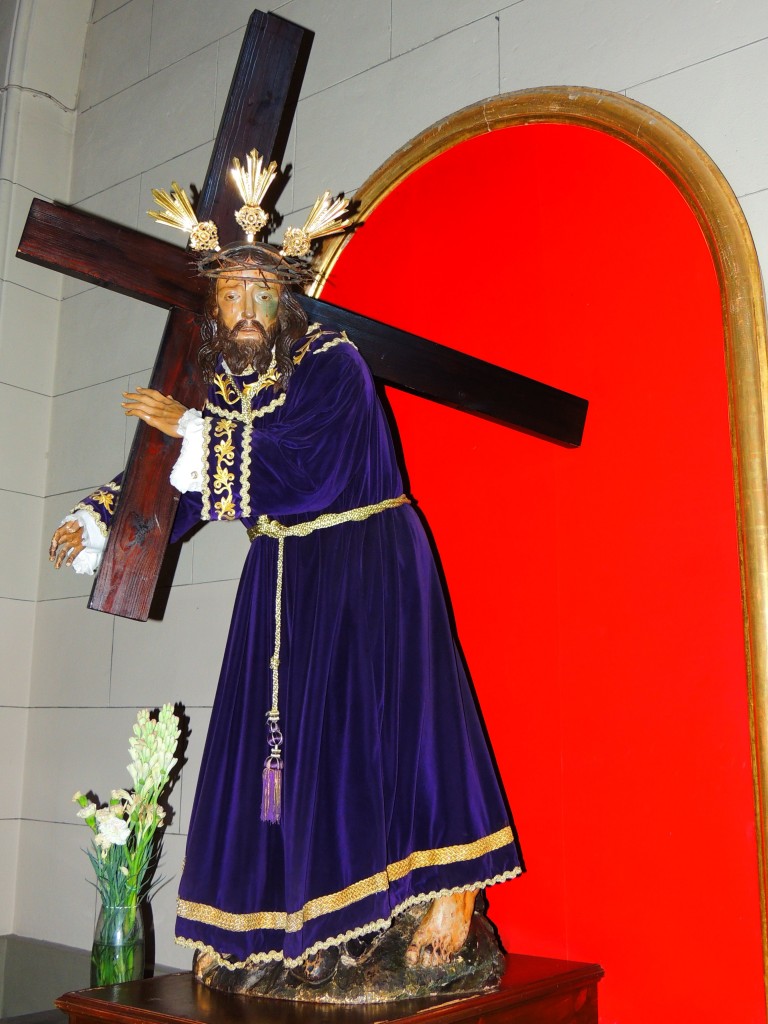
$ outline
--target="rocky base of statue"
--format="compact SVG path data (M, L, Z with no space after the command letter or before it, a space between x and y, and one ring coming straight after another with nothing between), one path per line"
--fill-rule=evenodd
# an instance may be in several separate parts
M505 967L504 957L491 924L479 908L474 911L467 939L462 949L445 963L429 967L407 967L404 954L428 906L416 906L398 915L387 930L320 951L298 968L288 969L278 962L231 970L215 962L206 953L196 953L193 971L198 981L213 989L258 997L329 1003L367 1003L411 999L440 994L471 995L494 990L500 983Z

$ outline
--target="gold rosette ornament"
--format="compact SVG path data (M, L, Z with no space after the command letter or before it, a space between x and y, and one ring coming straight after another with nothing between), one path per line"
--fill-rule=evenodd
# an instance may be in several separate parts
M246 156L246 167L243 168L238 158L234 158L231 173L244 204L234 215L238 224L245 233L249 243L253 242L254 236L266 226L269 216L260 204L277 173L277 164L274 160L264 169L263 160L255 148Z
M172 182L171 193L158 189L152 189L153 200L161 207L161 211L147 211L147 213L159 223L187 232L190 236L190 244L193 249L198 250L219 251L219 246L217 226L211 221L199 222L196 216L186 193L176 182Z
M331 199L331 192L327 191L317 199L305 223L302 228L290 227L286 230L280 256L304 257L310 254L312 240L335 233L345 229L348 225L348 220L340 221L348 208L349 200L343 198Z

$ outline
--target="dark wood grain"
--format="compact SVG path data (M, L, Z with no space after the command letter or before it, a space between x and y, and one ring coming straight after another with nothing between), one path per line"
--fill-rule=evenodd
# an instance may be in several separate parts
M17 252L19 258L105 288L166 308L176 306L192 310L200 310L207 285L207 281L197 275L194 258L185 250L171 243L77 209L35 198L32 202Z
M110 540L92 590L88 607L143 621L148 617L161 564L166 550L180 495L169 483L169 476L180 450L180 440L171 438L139 421L125 472L116 514L110 532ZM193 313L175 308L171 311L152 377L151 386L171 379L174 383L174 395L184 406L201 408L204 397L197 361L199 332Z
M256 11L249 21L204 183L198 201L196 211L199 220L212 219L217 224L222 245L241 236L233 215L242 202L229 177L233 156L243 159L254 146L267 162L271 159L281 162L293 117L314 34L275 15L266 15ZM271 186L267 204L272 207L279 185L277 181Z
M587 400L458 351L342 308L303 295L298 297L312 320L330 322L347 331L376 376L383 383L464 411L473 413L568 446L581 445L588 405Z
M496 992L459 999L447 996L401 1002L346 1006L252 998L209 990L195 982L190 972L150 980L64 994L55 1005L69 1014L70 1024L93 1024L98 1021L113 1024L326 1024L482 1024L597 1024L597 986L604 973L599 965L511 954L501 988Z

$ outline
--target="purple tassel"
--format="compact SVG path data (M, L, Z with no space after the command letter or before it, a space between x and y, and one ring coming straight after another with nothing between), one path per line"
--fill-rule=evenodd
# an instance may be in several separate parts
M282 734L276 717L270 717L268 721L270 752L264 764L262 775L262 790L261 821L270 823L278 824L281 819L282 785L283 764L281 753Z
M262 774L262 792L261 821L270 823L277 824L281 821L282 777L283 769L281 758L270 755L267 759Z

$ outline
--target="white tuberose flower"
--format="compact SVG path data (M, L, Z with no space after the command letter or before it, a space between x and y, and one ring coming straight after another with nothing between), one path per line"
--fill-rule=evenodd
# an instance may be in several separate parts
M99 833L109 844L121 846L125 845L130 835L130 829L128 823L121 818L110 816L99 820L98 826Z
M77 812L77 816L81 818L86 819L94 815L97 810L97 806L94 802L89 802Z

